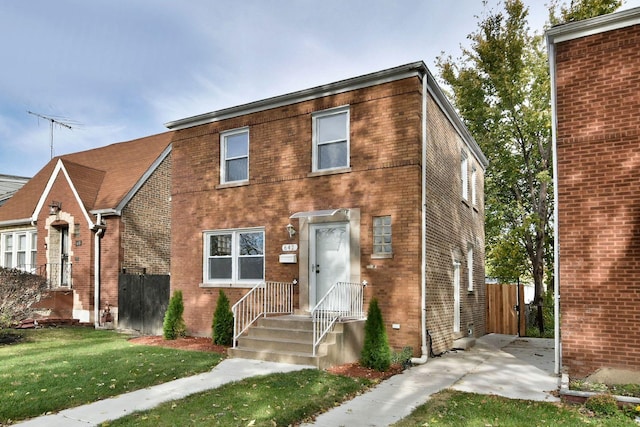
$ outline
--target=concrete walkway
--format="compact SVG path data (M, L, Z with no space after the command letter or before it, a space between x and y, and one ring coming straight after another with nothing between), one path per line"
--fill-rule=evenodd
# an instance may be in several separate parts
M80 427L95 426L101 423L128 415L134 412L154 408L162 403L186 397L192 394L216 388L228 383L254 376L263 375L280 372L289 372L313 367L240 359L226 359L208 372L176 380L144 389L139 390L78 407L68 409L55 414L38 417L17 425L28 427Z
M383 382L374 389L319 416L314 423L305 425L333 427L341 426L358 427L387 426L396 422L410 414L414 409L427 401L430 395L447 388L484 394L493 394L511 398L545 401L559 401L549 392L558 390L560 378L553 374L554 366L554 351L552 339L518 338L511 336L491 334L478 339L475 346L467 351L449 352L441 357L429 359L426 364L414 367Z
M414 367L383 382L371 390L319 416L311 425L332 427L343 426L355 427L387 426L407 416L418 406L426 402L430 395L447 388L470 392L500 395L511 398L550 401L559 400L549 392L558 390L560 378L553 374L554 362L553 339L517 338L513 336L491 334L478 339L475 346L467 351L448 352L441 357L430 359L426 364ZM240 359L226 359L209 372L178 380L46 416L34 419L18 425L24 426L69 427L91 426L135 412L152 408L164 402L182 398L188 395L218 387L226 383L253 376L279 372L289 372L310 367Z

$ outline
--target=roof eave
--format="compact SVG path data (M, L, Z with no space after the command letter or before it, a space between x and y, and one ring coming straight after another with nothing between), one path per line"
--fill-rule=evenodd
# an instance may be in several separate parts
M640 24L640 7L630 9L616 12L584 20L566 23L554 26L546 31L546 37L549 44L557 43L622 28L638 24Z
M28 218L16 219L0 221L0 228L15 226L24 225L31 225L32 223L32 218L30 217Z
M398 80L414 76L421 76L426 72L427 68L423 61L420 61L336 82L278 96L190 117L166 123L166 127L172 130L178 130L223 120L288 105L346 92L353 90Z

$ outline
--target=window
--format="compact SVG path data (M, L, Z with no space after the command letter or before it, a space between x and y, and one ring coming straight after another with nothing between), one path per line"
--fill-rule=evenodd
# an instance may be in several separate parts
M472 292L474 288L473 283L473 248L469 246L467 254L467 259L468 281L468 292Z
M33 233L30 233L31 238L30 247L31 251L30 258L30 263L33 267L37 265L37 235L34 231Z
M460 171L461 175L462 191L462 200L468 200L468 157L466 152L462 150L461 157L461 167Z
M477 170L475 166L472 167L471 182L471 196L473 206L477 205Z
M460 331L461 301L460 300L460 262L455 261L453 265L454 271L453 270L454 288L454 306L453 333L459 333Z
M17 232L8 232L0 235L0 266L8 268L17 268L25 270L32 270L36 267L37 257L37 233L34 231L21 231Z
M349 110L347 106L318 113L313 116L313 171L337 169L349 167Z
M228 183L248 181L249 177L249 133L248 129L242 129L221 133L221 183Z
M10 268L15 267L13 260L13 234L5 234L3 240L4 245L3 250L3 267Z
M391 221L391 216L373 217L373 250L372 257L377 258L390 258L392 255L392 244Z
M241 230L226 230L205 232L204 283L214 284L219 283L254 283L264 280L264 229L243 229Z

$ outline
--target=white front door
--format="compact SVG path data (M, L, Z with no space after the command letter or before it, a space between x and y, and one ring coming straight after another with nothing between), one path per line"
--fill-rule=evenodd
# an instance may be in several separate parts
M350 258L349 235L349 223L323 223L321 224L310 224L309 265L310 270L309 275L309 301L310 307L314 307L336 282L348 282L350 277L349 262Z

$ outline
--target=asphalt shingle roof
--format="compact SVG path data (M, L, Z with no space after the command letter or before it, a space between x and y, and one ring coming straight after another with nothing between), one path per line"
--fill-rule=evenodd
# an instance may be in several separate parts
M87 211L105 209L115 209L128 193L170 144L173 132L164 133L75 153L55 157L50 161L10 199L0 209L0 221L30 218L58 161L61 160Z

